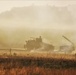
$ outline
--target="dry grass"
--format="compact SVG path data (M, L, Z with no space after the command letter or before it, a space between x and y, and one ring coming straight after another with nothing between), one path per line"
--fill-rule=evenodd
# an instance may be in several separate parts
M10 58L0 58L0 75L76 75L76 60L72 59L74 60L71 59L70 61L69 59L67 60L62 58L62 59L45 58L44 56L44 58L42 57L39 58L39 57L34 58L30 57L31 58L25 57L12 57ZM48 64L46 63L50 63L54 65L51 66L53 67L47 67L47 65L45 67L43 64ZM66 64L66 66L63 64L65 64L65 63L70 65L68 66ZM41 65L39 67L38 63L42 64ZM60 66L56 64L61 64L61 66L59 67ZM61 68L62 64L65 68L62 67ZM69 67L71 65L73 67ZM57 67L58 67L60 68L56 68ZM69 68L67 68L65 67L67 67ZM51 56L52 58L52 55ZM29 61L31 62L28 62ZM50 64L49 65L50 66Z
M18 68L4 69L0 68L0 74L3 75L76 75L76 69L49 69L45 68L41 67L43 68L37 67L24 67L22 68Z

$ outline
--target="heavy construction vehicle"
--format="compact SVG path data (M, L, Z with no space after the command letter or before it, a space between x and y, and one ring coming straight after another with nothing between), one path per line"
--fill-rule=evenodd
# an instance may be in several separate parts
M48 50L46 51L50 50L54 50L54 46L50 44L46 43L44 43L41 36L39 38L35 38L31 40L26 41L26 43L24 47L27 48L25 49L29 51L30 50L46 50L44 51Z
M75 48L74 43L67 38L68 37L62 36L64 38L69 42L72 44L70 45L66 45L60 46L60 51L69 52L71 52L75 50Z

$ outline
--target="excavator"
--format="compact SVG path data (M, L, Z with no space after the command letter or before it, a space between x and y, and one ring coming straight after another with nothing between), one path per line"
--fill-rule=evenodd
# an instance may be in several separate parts
M66 45L60 46L60 50L63 51L67 52L71 52L75 50L75 46L74 43L65 36L61 36L64 38L69 42L72 44L70 45Z

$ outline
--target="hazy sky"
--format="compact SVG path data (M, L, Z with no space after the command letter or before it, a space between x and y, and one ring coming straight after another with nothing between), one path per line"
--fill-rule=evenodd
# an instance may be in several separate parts
M76 0L40 0L38 1L38 0L0 0L0 13L5 12L5 11L10 10L14 7L24 7L24 6L37 5L40 6L40 5L50 5L50 6L55 6L55 7L68 7L68 9L67 10L69 10L70 13L70 12L73 18L74 21L75 22L76 19L76 9L75 6L72 5L76 5ZM44 13L43 15L42 11L38 11L40 15L41 14L40 17L38 16L40 20L42 18L44 20L44 23L46 20L47 13ZM56 27L56 28L58 27L58 28L60 27L61 28L62 26L61 24L58 24L58 26L55 25L52 25L52 27ZM64 28L68 28L69 26L67 26L66 23L65 26L63 25L64 26ZM74 25L73 26L71 25L74 28L76 27L76 25L75 25L76 23L74 23ZM66 18L64 18L64 17L68 17L67 15L62 18L66 20ZM40 26L39 25L36 25L37 28L38 26L41 27L41 25ZM56 15L58 15L57 12ZM47 25L44 26L47 27ZM65 11L64 14L66 11ZM43 27L43 25L42 26ZM46 10L47 11L47 10ZM52 15L51 15L52 16ZM53 16L54 17L54 16ZM56 17L55 17L56 18ZM70 18L71 18L71 17ZM45 19L45 20L44 19ZM60 21L60 20L59 20ZM71 22L71 21L70 21ZM64 23L63 24L64 24ZM9 25L8 25L9 26ZM60 27L61 26L61 27ZM75 26L75 27L74 26Z
M23 28L26 28L27 26L30 27L30 28L33 27L34 28L35 27L35 28L41 28L41 27L43 28L44 27L44 29L47 28L47 31L49 31L50 29L51 33L53 32L54 33L53 31L54 31L54 30L53 31L51 30L52 28L55 28L55 30L58 29L59 30L59 29L61 30L64 29L64 34L66 32L66 35L70 35L73 34L73 32L72 33L71 32L68 32L68 29L76 30L76 0L47 0L47 1L46 0L42 0L42 1L41 0L38 1L38 0L0 0L0 13L5 12L6 13L0 14L0 29L2 25L4 29L4 31L6 28L7 32L5 31L6 35L8 34L8 37L10 37L7 39L12 38L12 40L11 39L9 40L11 44L14 41L16 42L15 40L17 40L19 41L23 39L24 36L25 36L25 33L22 35L23 32L25 31L22 32L22 31L18 31L19 32L13 35L10 32L10 31L12 32L17 27L21 26L20 28L23 26ZM40 5L50 5L51 7L50 8L52 8L53 6L55 6L55 9L51 9L49 13L49 10L46 7L45 10L44 9L42 10L42 9L35 9L37 12L36 13L37 15L36 15L36 19L35 18L33 18L34 15L33 16L31 16L31 18L30 18L30 15L27 14L27 16L25 16L25 19L24 18L21 18L23 16L24 17L24 15L26 15L26 13L23 13L23 9L22 12L20 11L19 12L21 12L22 14L21 14L22 16L19 18L20 15L19 15L18 10L14 13L15 10L12 10L13 7L24 7L24 6L30 6L30 5L38 5L39 7ZM62 35L62 34L60 34L61 33L61 31L58 31L58 33L56 33L56 31L55 31L55 34L52 35L58 34L54 37L55 39L52 40L55 40L56 39L55 44L57 40L59 41L60 40L61 41L60 39L59 40L55 38L60 38L60 36L59 37L56 37L56 36L59 35L59 34ZM51 34L50 34L50 36L49 35L48 32L46 32L44 34L41 34L44 35L45 37L47 37L48 40L48 36L49 38L51 37ZM2 39L0 40L0 43L2 41L3 44L3 42L2 39L4 40L5 43L5 40L4 39L6 39L6 37L3 36ZM75 36L73 39L76 40L76 35L74 35ZM10 10L9 12L5 12L5 11ZM49 20L49 15L50 15L50 20ZM30 34L35 35L30 32ZM60 8L56 8L56 7L60 7ZM14 36L14 40L12 36ZM25 37L23 41L25 40ZM1 36L4 35L2 34ZM13 14L14 16L12 16ZM64 8L61 8L64 7ZM61 9L59 10L59 9ZM13 13L11 14L11 13ZM1 16L3 16L1 17ZM48 23L48 22L50 22ZM65 30L67 30L65 31ZM28 35L26 34L26 35ZM30 36L32 36L30 35ZM25 8L26 9L26 8ZM20 9L21 10L21 9ZM31 11L31 10L30 10ZM48 10L48 11L47 10ZM28 11L29 12L29 11ZM45 11L45 12L44 11ZM16 12L17 12L17 13ZM48 17L47 16L48 16ZM24 20L23 19L24 19ZM49 21L48 20L49 20ZM4 26L3 25L4 25ZM25 27L26 26L26 27ZM49 30L48 30L49 29ZM63 31L62 31L63 32ZM14 33L15 33L15 32ZM21 32L21 33L20 33ZM19 34L18 34L19 33ZM11 35L10 35L11 34ZM39 35L40 35L40 34ZM48 35L47 34L48 34ZM17 36L18 35L18 36ZM47 36L46 36L47 35ZM73 36L73 35L72 35ZM3 38L4 38L4 39ZM7 41L6 42L7 42Z
M50 5L55 6L61 6L59 7L64 6L72 5L76 4L76 0L38 0L40 1L36 0L0 0L0 13L4 11L9 10L14 7L20 7L32 5L34 4L35 5L48 5L46 4Z

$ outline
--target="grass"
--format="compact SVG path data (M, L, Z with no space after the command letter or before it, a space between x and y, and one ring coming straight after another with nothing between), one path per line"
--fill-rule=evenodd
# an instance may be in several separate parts
M11 57L7 56L8 57L4 56L0 56L0 75L76 75L76 60L74 55L65 55L61 54L63 55L59 54L60 55L54 54L49 54L47 58L46 56L48 55L44 54L40 55L42 54L38 55L40 54L31 54L27 55L27 54L24 56L9 56Z
M33 67L30 66L28 67L21 67L23 68L18 67L9 69L6 69L0 68L0 74L3 75L76 75L76 69L50 69L41 67L37 67L33 66L35 67L31 66Z
M56 58L52 58L40 57L27 57L25 56L26 57L17 56L13 57L15 56L11 57L4 58L6 57L0 57L0 75L76 75L76 60L74 59L70 59L58 58L60 59Z

